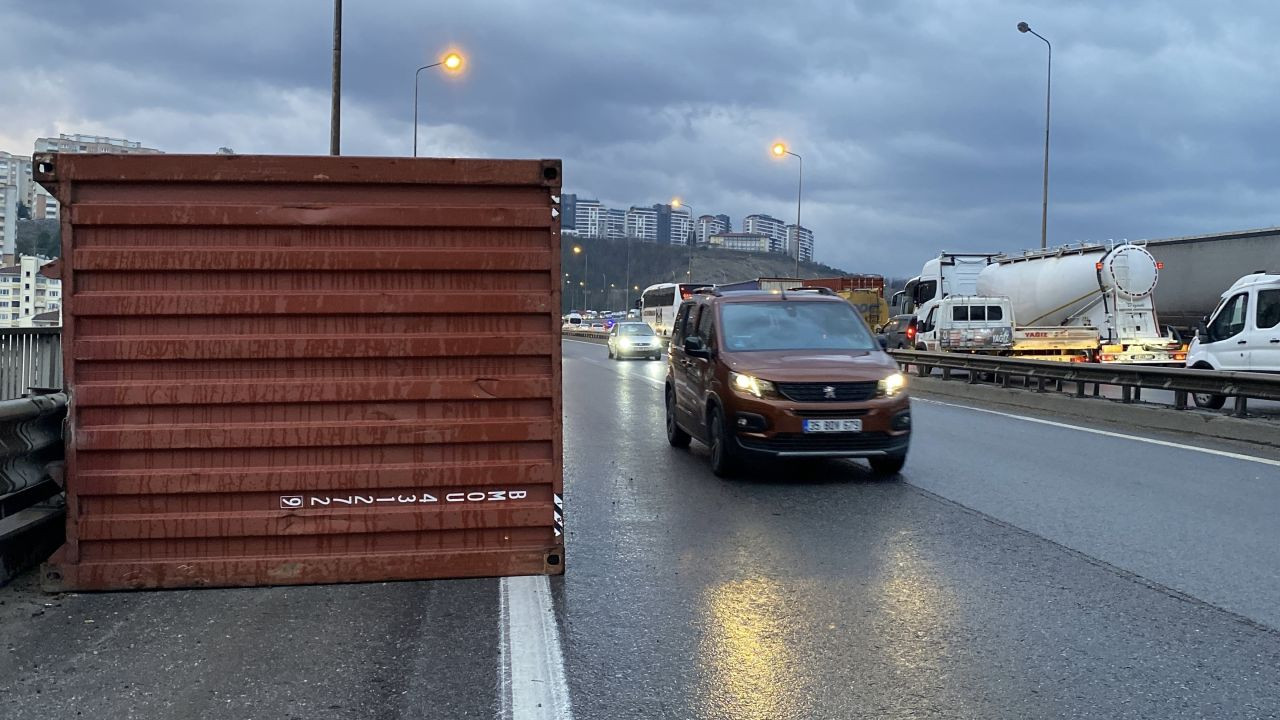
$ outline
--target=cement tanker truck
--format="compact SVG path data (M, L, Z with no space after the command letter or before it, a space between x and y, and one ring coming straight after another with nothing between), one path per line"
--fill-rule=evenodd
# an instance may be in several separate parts
M1143 247L1124 243L1113 247L1085 245L1028 253L1018 256L979 254L946 254L928 262L914 287L907 287L917 307L916 314L927 327L930 310L947 294L1009 299L1014 317L1013 347L1006 354L1057 360L1113 362L1117 363L1181 365L1186 359L1186 347L1177 340L1163 334L1152 300L1161 266Z
M1162 333L1153 300L1153 295L1162 266L1143 246L1123 244L1109 248L1096 245L1085 245L1012 257L996 257L977 277L976 292L981 295L1007 296L1011 300L1017 324L1017 334L1026 334L1030 328L1053 327L1087 327L1097 330L1099 344L1097 359L1103 362L1179 365L1186 360L1186 348L1179 341Z

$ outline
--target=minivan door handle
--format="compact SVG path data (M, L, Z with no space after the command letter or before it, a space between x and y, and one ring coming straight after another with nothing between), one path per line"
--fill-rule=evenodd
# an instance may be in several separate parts
M1241 341L1237 341L1238 346L1239 345L1242 345L1247 344L1247 341L1245 340L1239 340Z
M1280 344L1280 338L1274 338L1269 341L1269 342L1273 344Z

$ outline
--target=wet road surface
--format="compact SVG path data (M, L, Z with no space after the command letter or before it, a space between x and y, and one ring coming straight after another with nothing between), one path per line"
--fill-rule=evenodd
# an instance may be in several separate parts
M793 466L762 463L745 478L723 481L709 473L705 449L671 450L662 433L661 362L609 362L601 345L565 342L567 576L549 581L563 673L575 718L1280 718L1280 530L1280 466L1256 450L1254 460L1138 441L1125 434L1196 445L1194 441L1127 428L1102 428L1107 435L916 399L913 450L901 480L876 480L857 462ZM41 596L28 579L0 592L0 717L176 717L436 718L549 717L545 712L505 701L510 651L497 580L183 592Z

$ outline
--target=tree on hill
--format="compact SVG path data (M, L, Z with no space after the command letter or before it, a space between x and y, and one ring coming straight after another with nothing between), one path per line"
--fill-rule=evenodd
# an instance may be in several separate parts
M724 283L764 277L792 277L796 274L794 257L777 253L752 253L700 247L677 246L651 243L636 239L627 240L566 237L562 247L562 312L573 309L618 310L633 306L640 292L649 285L665 282ZM850 273L824 264L801 262L800 275L805 278L842 276ZM575 246L581 248L581 253L572 252Z

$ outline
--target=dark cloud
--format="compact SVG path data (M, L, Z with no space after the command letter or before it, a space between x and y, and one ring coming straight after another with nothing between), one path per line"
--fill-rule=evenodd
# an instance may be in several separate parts
M564 157L569 189L621 206L685 197L698 212L794 214L796 163L767 157L768 143L784 137L805 157L804 221L817 232L819 259L855 270L907 274L940 249L1017 249L1038 244L1045 47L1013 27L1023 19L1055 42L1050 226L1051 242L1155 237L1276 224L1280 183L1271 165L1278 104L1269 91L1280 64L1268 41L1280 9L1260 0L1223 4L1192 2L1077 3L917 0L906 2L601 1L425 3L409 0L345 3L344 150L352 154L409 154L414 70L452 46L466 50L471 62L464 78L424 73L421 142L429 154ZM242 152L323 153L327 148L330 3L318 0L139 3L62 0L0 9L7 40L0 48L6 91L0 99L0 150L25 151L36 135L80 131L127 136L168 150L206 152L227 144Z

